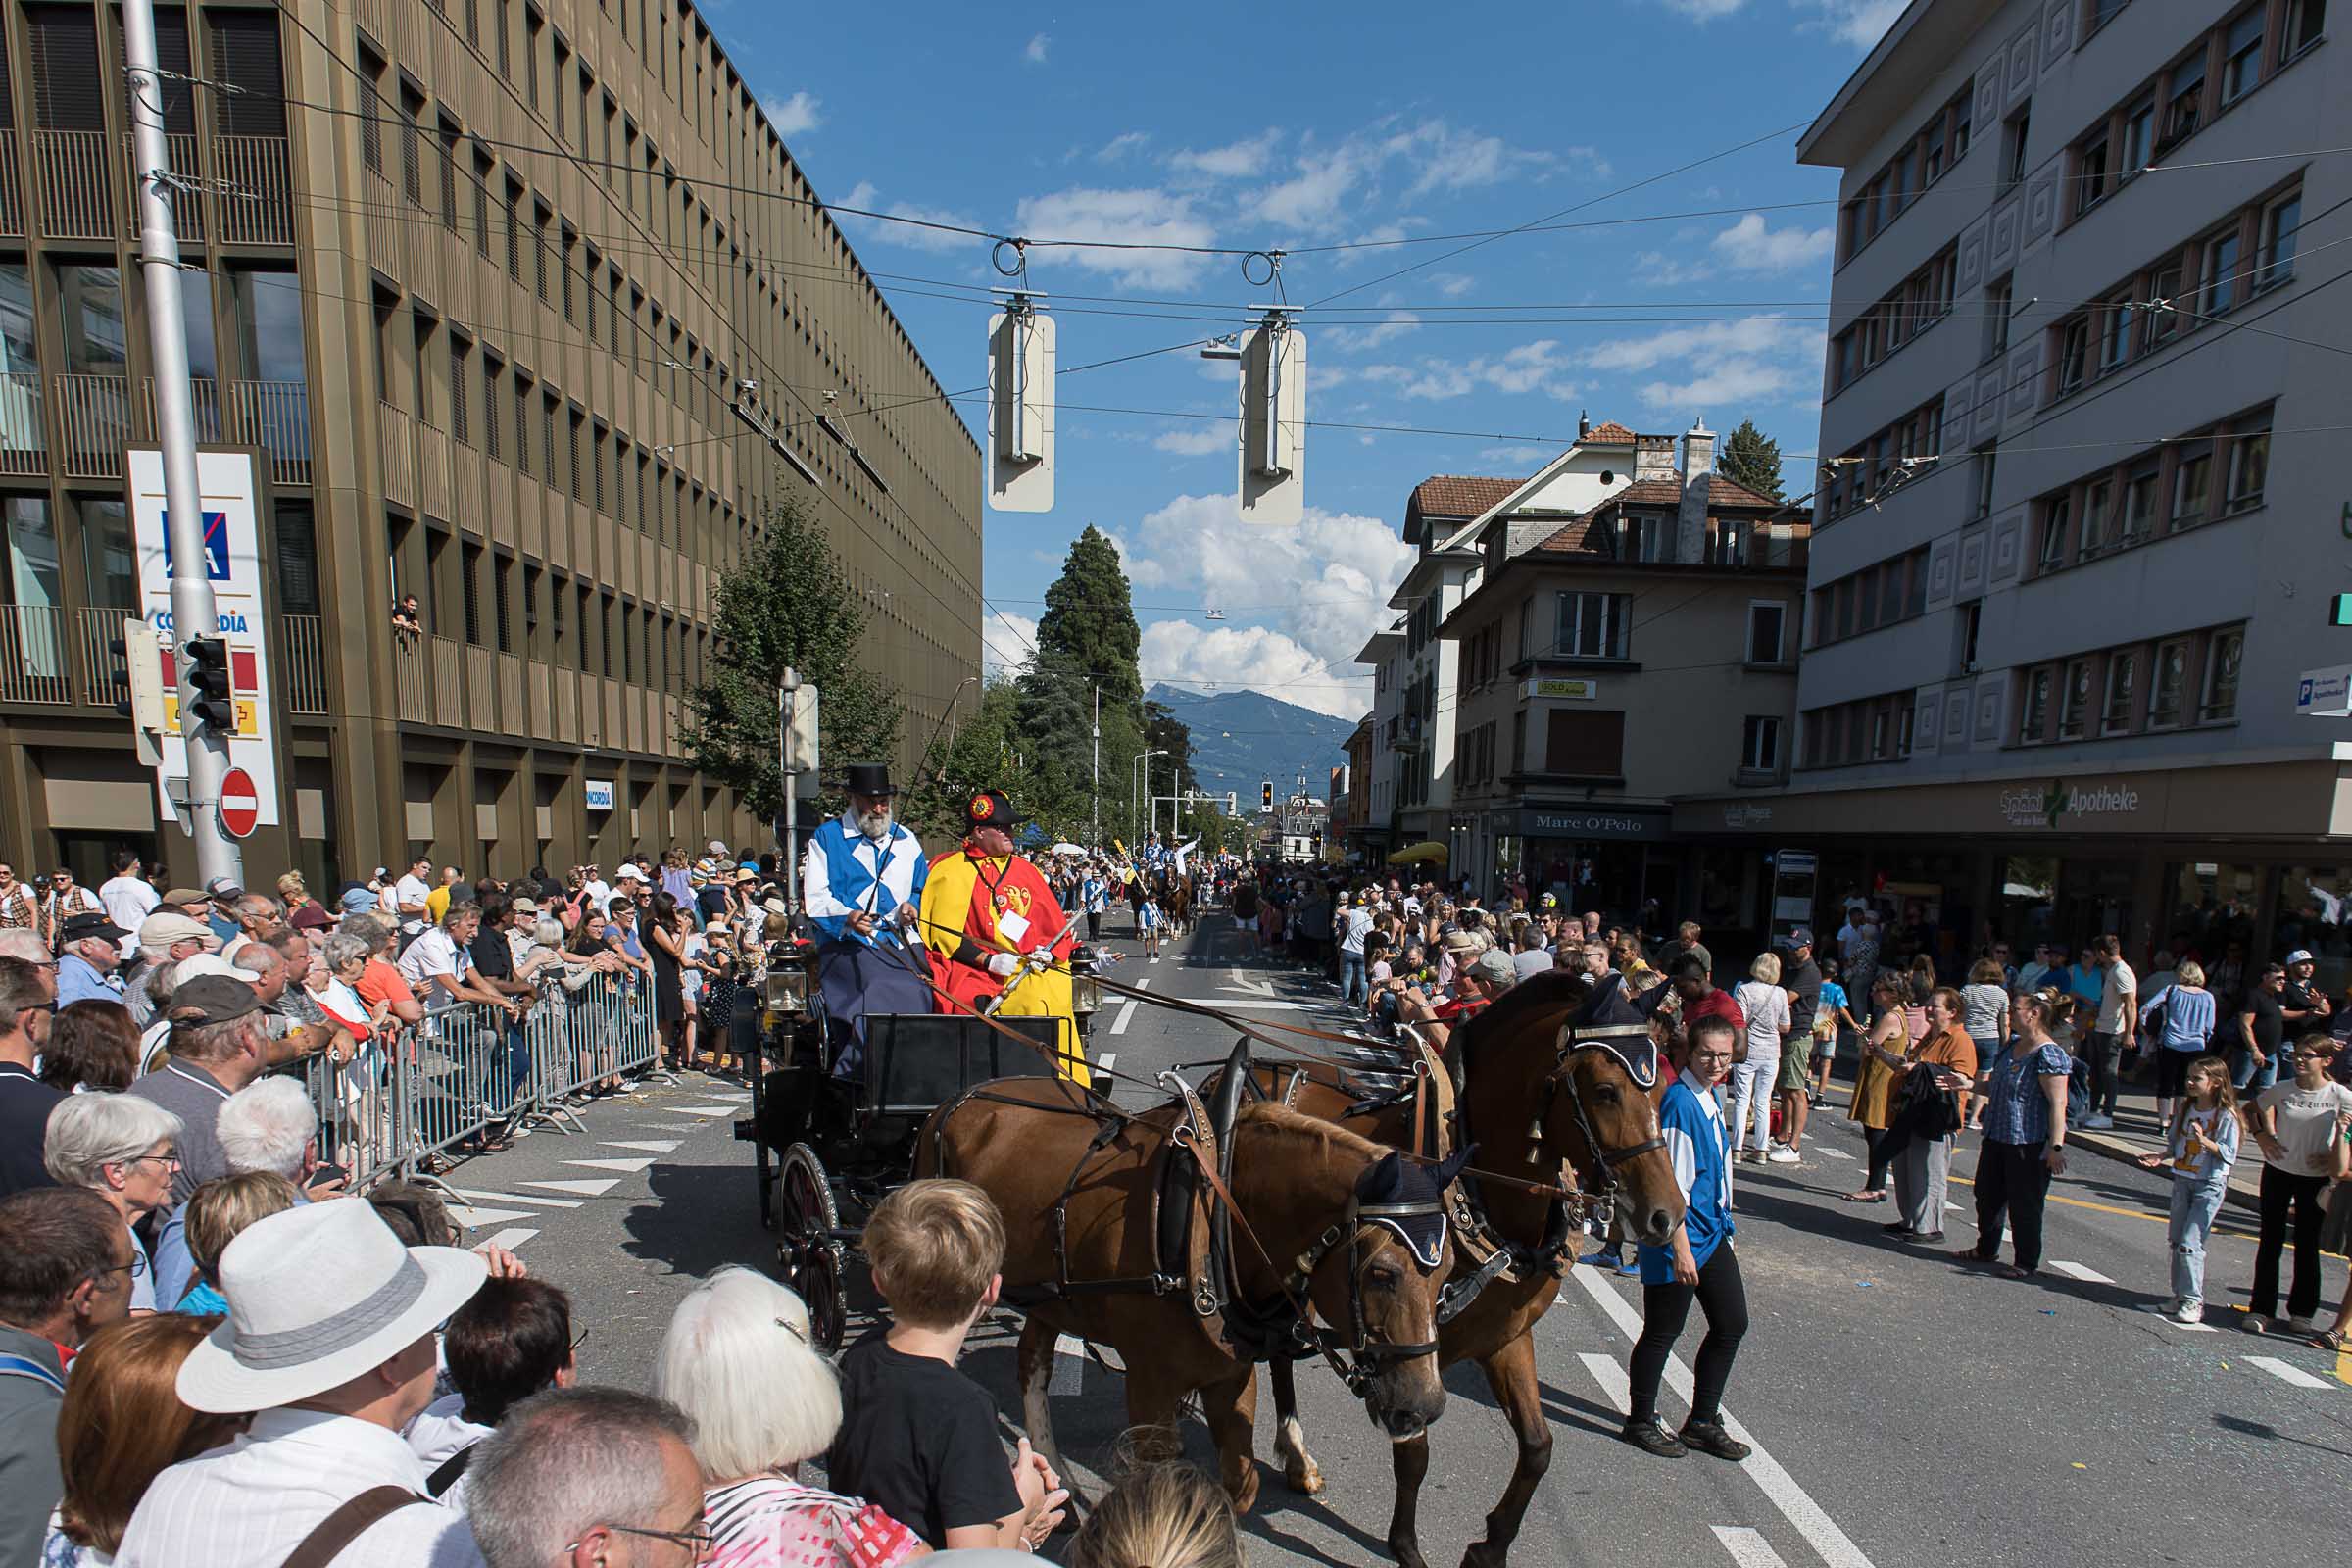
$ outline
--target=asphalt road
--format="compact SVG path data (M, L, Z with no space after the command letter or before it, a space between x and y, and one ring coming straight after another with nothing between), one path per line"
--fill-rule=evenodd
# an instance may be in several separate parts
M1838 1202L1862 1178L1860 1135L1832 1114L1815 1113L1803 1165L1740 1168L1738 1241L1753 1320L1725 1402L1759 1451L1738 1467L1700 1455L1661 1462L1618 1443L1625 1364L1642 1311L1638 1284L1579 1267L1536 1335L1555 1455L1512 1557L1517 1564L1730 1564L1737 1568L2079 1563L2132 1568L2258 1552L2265 1562L2326 1562L2343 1554L2343 1479L2352 1460L2352 1365L2296 1342L2237 1331L2251 1265L2250 1214L2227 1211L2208 1265L2209 1332L2187 1331L2153 1314L2168 1295L2162 1181L2126 1164L2082 1156L2052 1191L2043 1280L2013 1285L1880 1235L1891 1209ZM546 1131L458 1171L476 1238L498 1236L575 1298L584 1378L642 1388L669 1310L692 1284L722 1264L773 1261L757 1216L748 1147L731 1139L746 1092L700 1076L594 1105L575 1137ZM1298 1381L1309 1442L1330 1485L1315 1498L1289 1494L1270 1463L1250 1530L1252 1565L1382 1562L1390 1494L1388 1445L1330 1374L1302 1366ZM1339 1024L1330 988L1296 968L1261 961L1228 921L1212 913L1180 952L1151 965L1123 939L1117 979L1278 1021ZM1454 1368L1422 1502L1422 1542L1433 1564L1457 1562L1508 1474L1512 1445L1475 1368ZM1207 1019L1116 1002L1096 1020L1093 1054L1131 1075L1221 1057L1232 1035ZM1066 1353L1054 1379L1055 1432L1082 1487L1096 1488L1125 1420L1120 1375L1088 1356ZM964 1363L1016 1421L1011 1317L982 1325ZM1662 1413L1675 1422L1700 1330L1695 1320L1681 1348ZM1955 1182L1948 1245L1973 1238L1973 1186ZM1272 1398L1261 1394L1258 1453L1271 1460ZM2330 1307L2345 1287L2344 1261L2329 1258L2324 1290ZM1205 1458L1210 1445L1196 1422L1187 1444ZM1974 1174L1969 1144L1955 1174Z

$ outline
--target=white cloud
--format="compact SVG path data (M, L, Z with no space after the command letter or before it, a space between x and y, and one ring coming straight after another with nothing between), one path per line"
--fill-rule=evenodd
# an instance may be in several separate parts
M1292 159L1287 172L1251 193L1245 204L1245 215L1263 224L1316 233L1333 232L1380 198L1382 181L1393 173L1403 176L1403 199L1410 200L1437 191L1458 191L1490 186L1525 175L1546 177L1571 160L1592 170L1606 169L1591 148L1573 147L1560 152L1525 149L1439 119L1401 127L1394 115L1328 146L1303 146Z
M1421 324L1421 317L1409 311L1391 309L1379 322L1329 328L1323 334L1325 343L1336 349L1351 352L1370 349L1417 330Z
M1747 0L1658 0L1668 9L1690 19L1703 22L1715 20L1735 13L1743 8Z
M1743 414L1745 404L1777 404L1818 385L1822 336L1815 326L1775 317L1679 326L1604 343L1587 351L1580 360L1588 368L1624 373L1659 372L1638 386L1637 394L1645 407L1682 414Z
M1713 409L1776 400L1795 385L1796 373L1791 368L1747 358L1732 358L1709 367L1691 380L1678 383L1661 381L1645 382L1638 391L1642 402L1649 407L1703 414Z
M1238 435L1234 421L1218 420L1172 428L1156 436L1152 443L1156 450L1178 456L1195 457L1233 452L1237 449Z
M981 623L984 668L1017 673L1034 657L1037 627L1035 619L991 607Z
M1833 252L1835 233L1832 225L1810 230L1797 226L1770 229L1762 214L1750 212L1714 238L1710 246L1717 257L1736 270L1757 272L1781 272L1827 264Z
M1209 220L1194 213L1191 196L1151 188L1117 189L1074 187L1019 202L1017 231L1034 237L1203 247L1214 244L1215 232ZM1160 250L1105 250L1077 248L1058 253L1055 259L1105 275L1129 287L1167 287L1189 282L1202 271L1211 257Z
M1673 327L1642 336L1618 338L1584 352L1582 364L1601 370L1644 371L1675 361L1710 355L1745 354L1756 355L1787 350L1804 335L1799 323L1769 317Z
M897 223L836 211L836 220L853 235L913 249L940 253L965 251L976 242L971 236L920 225L924 223L946 223L967 228L978 226L968 217L950 211L901 202L884 203L872 181L859 181L845 198L843 206L885 213L910 221Z
M1046 64L1052 40L1044 31L1033 35L1025 47L1023 53L1026 62L1035 65Z
M1441 272L1434 272L1428 275L1428 282L1447 298L1458 298L1470 292L1476 285L1477 279L1472 275Z
M1351 716L1368 705L1369 689L1350 661L1365 639L1396 616L1385 605L1411 563L1412 554L1385 519L1309 508L1299 525L1277 527L1241 523L1233 495L1180 496L1112 535L1137 590L1195 592L1202 606L1225 609L1233 620L1206 634L1184 622L1182 631L1158 631L1160 659L1154 660L1153 628L1147 628L1144 662L1148 676L1177 678L1170 671L1248 684L1294 680L1321 683L1271 693L1320 710ZM1253 608L1281 600L1280 610Z
M1808 0L1820 16L1819 25L1839 41L1866 50L1874 46L1906 9L1907 0Z
M1406 399L1444 401L1466 396L1482 386L1512 395L1540 391L1555 399L1572 399L1578 394L1575 384L1563 379L1571 361L1557 340L1544 339L1520 345L1497 357L1483 356L1464 362L1430 357L1413 366L1380 365L1365 367L1360 373L1364 379L1392 385Z
M1339 718L1357 718L1370 707L1371 681L1353 676L1351 666L1329 666L1286 634L1261 626L1204 628L1185 619L1156 621L1143 630L1139 661L1147 682L1163 681L1223 691L1243 686Z
M1479 456L1483 462L1527 466L1544 463L1557 455L1552 449L1521 445L1489 447L1481 449Z
M1168 161L1170 167L1177 172L1215 179L1253 178L1262 174L1270 162L1279 131L1270 127L1256 136L1238 140L1221 147L1200 150L1185 148L1171 155Z
M822 124L821 101L805 90L797 90L788 97L768 97L762 100L761 107L777 134L786 139L815 130Z
M1633 265L1637 281L1652 287L1674 287L1714 277L1714 269L1704 263L1688 261L1656 251L1643 251L1635 256Z
M1116 136L1093 155L1096 161L1108 163L1118 161L1133 153L1141 151L1152 139L1151 133L1143 131L1129 131Z

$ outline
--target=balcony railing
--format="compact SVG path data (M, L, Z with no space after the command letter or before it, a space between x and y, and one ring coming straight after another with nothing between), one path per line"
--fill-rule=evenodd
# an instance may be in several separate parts
M13 130L0 129L0 237L23 239L26 234L23 195L18 160L17 136Z
M62 613L56 607L37 605L0 605L0 702L70 706L74 700L67 668L67 647Z
M323 646L322 617L315 614L288 614L280 616L282 660L280 682L289 714L323 715L329 713L327 681Z
M385 499L390 503L414 510L416 496L416 445L412 423L406 412L388 403L378 401L379 450L382 467Z
M101 131L35 130L31 132L43 234L50 239L107 240L116 237L118 209L113 199L108 135Z
M133 436L128 380L122 374L75 373L52 378L59 407L63 471L69 478L115 479L122 478L124 451Z
M281 486L306 487L310 484L312 441L307 383L297 381L192 378L191 387L194 425L198 442L258 447L268 454L273 482ZM138 433L141 440L156 440L152 377L143 381Z
M37 372L16 372L0 375L0 473L18 476L41 476L47 474L49 464L42 378Z
M291 245L295 241L289 142L281 137L217 136L212 143L214 180L219 181L214 198L220 241L229 244Z
M400 722L431 723L427 660L422 637L415 634L395 634L396 711Z
M124 656L114 651L114 642L122 637L125 621L141 618L138 610L127 608L84 608L72 612L74 661L79 679L79 700L88 707L109 708L130 696Z

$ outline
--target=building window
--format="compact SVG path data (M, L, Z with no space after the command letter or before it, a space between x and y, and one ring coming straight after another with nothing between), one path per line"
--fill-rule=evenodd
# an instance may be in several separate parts
M2083 505L2081 544L2078 559L2088 559L2108 547L2114 488L2111 478L2102 477L2093 481L2087 488Z
M2231 628L2214 634L2211 639L2199 716L2201 722L2217 722L2234 719L2244 637L2243 628Z
M2089 0L2089 15L2085 30L2086 35L2103 26L2128 4L2130 0Z
M2091 209L2113 189L2114 171L2110 145L2106 131L2102 129L2075 150L2075 213L2078 217Z
M2280 63L2291 60L2318 41L2325 31L2327 0L2288 0L2284 10L2284 25L2279 52Z
M2300 224L2300 190L2269 205L2263 216L2259 267L2253 285L2253 292L2260 292L2291 279Z
M1979 665L1983 604L1981 600L1962 606L1959 666L1960 674L1976 673Z
M2103 376L2121 368L2130 358L2136 312L2130 291L2127 290L2102 303L2100 310L2101 327L2098 373Z
M2026 679L2018 738L2021 744L2034 744L2042 739L2046 729L2050 702L2053 671L2045 666L2029 671Z
M449 342L449 391L451 414L451 433L458 442L472 445L468 416L469 386L471 377L470 347L452 333Z
M1622 776L1625 712L1614 710L1595 710L1579 707L1552 710L1547 716L1545 772L1578 777L1612 779Z
M2200 43L2195 50L2172 71L2167 86L2162 127L2154 153L2160 157L2196 131L2201 124L2205 78L2205 47Z
M1746 662L1751 664L1776 664L1784 662L1787 605L1777 601L1751 601L1748 610Z
M1985 340L1983 358L1988 360L2005 352L2009 344L2010 322L2014 281L2013 275L2005 275L1987 284L1984 297Z
M2236 304L2242 293L2239 272L2243 244L2238 224L2233 220L2230 226L2209 236L2203 245L2199 291L2199 314L2209 317L2223 316Z
M2073 499L2071 494L2062 494L2045 502L2037 568L2042 572L2056 571L2065 564L2069 534L2072 524Z
M2152 458L2145 460L2129 474L2124 483L2121 539L2126 544L2141 541L2152 535L2160 497L2160 463Z
M2080 389L2087 376L2092 323L2088 315L2077 317L2063 324L2057 366L2057 392L2062 398Z
M2014 113L2004 122L2001 167L2001 182L2004 189L2021 182L2027 171L2031 118L2030 103Z
M2204 519L2210 511L2213 461L2211 443L2207 442L2181 450L2177 462L2171 524L2176 529L2184 528Z
M1995 486L1996 445L1988 444L1975 453L1975 517L1982 518L1989 516L1993 509Z
M2147 727L2153 730L2177 727L2182 721L2182 709L2190 645L2187 639L2174 639L2158 645L2155 651Z
M1743 721L1740 766L1744 771L1769 774L1777 772L1780 764L1781 717L1768 715L1749 715Z
M1562 656L1621 660L1629 658L1629 595L1562 592L1558 596L1558 624L1555 651Z
M2270 414L2266 413L2231 426L2230 430L2230 464L2225 505L2226 512L2235 514L2261 505L2266 485L2270 439Z
M2078 740L2086 736L2092 697L2091 662L2086 658L2068 661L2065 666L2059 719L2059 739Z
M2226 108L2259 85L2262 77L2265 8L2259 4L2230 22L2225 34L2222 78L2222 103Z
M2121 171L2121 177L2127 181L2145 170L2150 160L2154 138L2156 108L2154 96L2150 94L2136 101L2124 112Z
M2102 736L2128 733L2132 726L2133 703L2136 693L2139 654L2135 648L2112 653L2107 662L2105 689L2100 725Z

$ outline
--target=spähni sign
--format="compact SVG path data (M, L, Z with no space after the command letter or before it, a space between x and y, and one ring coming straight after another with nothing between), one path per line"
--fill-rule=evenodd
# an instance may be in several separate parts
M2084 817L2134 812L2139 808L2140 797L2136 789L2119 785L2074 787L2054 778L2044 787L2023 786L2003 791L1998 804L2004 820L2012 826L2056 828L2068 816Z

